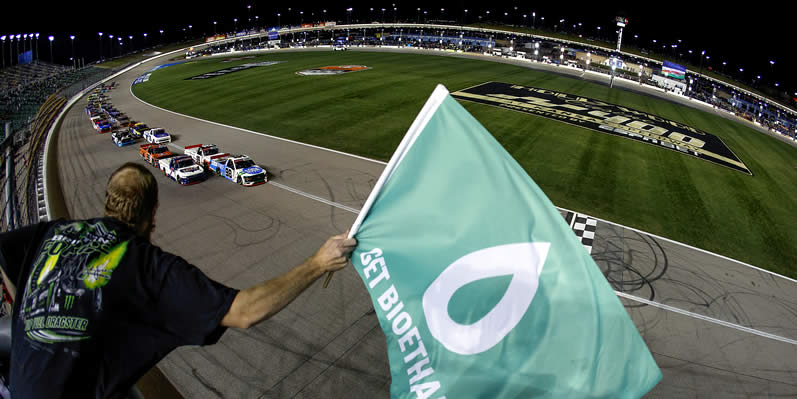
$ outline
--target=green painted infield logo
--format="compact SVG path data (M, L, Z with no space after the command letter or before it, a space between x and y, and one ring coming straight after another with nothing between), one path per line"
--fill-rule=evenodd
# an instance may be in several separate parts
M576 125L600 132L628 138L685 154L717 164L751 175L754 175L749 169L724 143L720 138L689 126L640 111L584 97L543 89L498 82L489 82L450 94L455 98L532 114Z

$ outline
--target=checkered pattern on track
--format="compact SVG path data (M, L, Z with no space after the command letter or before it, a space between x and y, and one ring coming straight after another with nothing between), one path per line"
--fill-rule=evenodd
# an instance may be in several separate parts
M596 230L597 220L587 215L578 213L568 212L565 217L565 218L569 225L581 242L587 252L591 254L593 244Z

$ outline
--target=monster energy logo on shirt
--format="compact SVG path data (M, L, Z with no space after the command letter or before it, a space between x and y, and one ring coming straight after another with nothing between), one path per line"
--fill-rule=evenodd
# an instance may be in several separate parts
M101 288L111 280L113 272L123 259L129 241L120 242L115 231L107 229L103 222L99 221L95 223L77 222L55 227L53 236L43 243L26 285L19 315L20 321L24 322L26 335L33 340L45 343L77 341L90 338L90 320L89 315L97 313L102 307L102 297Z

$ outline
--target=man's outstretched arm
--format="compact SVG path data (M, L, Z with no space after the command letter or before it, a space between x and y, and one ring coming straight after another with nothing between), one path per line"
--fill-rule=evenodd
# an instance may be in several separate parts
M228 312L222 320L221 325L225 327L248 328L265 320L277 313L291 302L315 281L326 272L340 270L347 264L349 256L356 246L356 239L347 237L347 233L330 237L315 254L304 262L282 275L239 292L236 296Z

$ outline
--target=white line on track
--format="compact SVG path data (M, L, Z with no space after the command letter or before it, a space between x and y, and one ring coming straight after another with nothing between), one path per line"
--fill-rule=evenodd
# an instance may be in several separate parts
M614 291L616 295L628 299L668 311L709 322L715 324L760 336L766 338L771 339L790 344L797 345L797 340L783 337L751 328L739 325L691 312L664 304L652 301L625 293L624 292Z

